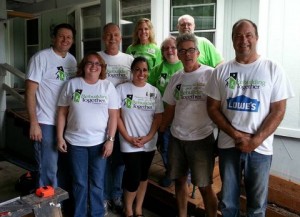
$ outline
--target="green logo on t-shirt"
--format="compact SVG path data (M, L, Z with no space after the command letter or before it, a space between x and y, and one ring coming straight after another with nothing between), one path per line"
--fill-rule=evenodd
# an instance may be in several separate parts
M176 87L174 91L174 96L176 100L179 100L180 98L180 94L181 84L177 84L179 85L176 85Z
M132 101L133 95L127 95L127 98L125 100L125 106L128 108L132 108Z
M66 76L64 70L62 66L57 67L58 71L56 73L57 77L56 78L62 81L65 81L66 80Z
M229 82L229 87L230 89L234 89L236 87L237 83L237 72L233 72L235 73L230 73Z
M79 102L81 97L82 89L75 89L77 90L73 93L72 98L73 102L79 103L77 102Z

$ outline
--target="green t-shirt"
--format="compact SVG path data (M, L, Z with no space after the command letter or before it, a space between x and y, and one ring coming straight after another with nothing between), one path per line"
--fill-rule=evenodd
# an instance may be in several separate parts
M202 64L210 66L215 68L223 59L222 55L220 53L211 42L207 39L203 37L197 37L198 43L198 48L200 52L200 54L198 58L198 62Z
M162 96L170 79L175 73L183 68L182 62L180 61L177 62L172 64L167 62L168 61L163 61L163 62L158 65L157 65L152 69L148 78L148 83L158 88Z
M134 57L142 56L146 58L148 62L149 68L149 73L153 67L158 64L162 62L161 52L160 48L155 44L151 43L143 45L141 44L135 45L131 45L127 48L126 53L131 55Z

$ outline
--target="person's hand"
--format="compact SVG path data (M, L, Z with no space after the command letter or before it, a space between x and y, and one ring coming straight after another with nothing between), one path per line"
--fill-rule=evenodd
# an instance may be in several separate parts
M42 138L42 132L39 124L38 123L36 124L30 124L29 136L31 140L41 142Z
M258 145L255 144L255 140L253 140L253 136L251 134L245 133L244 132L243 136L236 139L235 140L235 147L240 150L240 151L245 153L249 153L255 150L255 149Z
M102 157L105 158L109 157L112 153L113 149L113 141L107 140L104 145L103 148L102 153Z
M128 140L128 142L135 148L139 148L144 146L142 145L144 145L142 141L142 137L136 137L130 136Z
M57 148L59 151L63 153L67 153L67 145L64 139L58 139L57 144Z

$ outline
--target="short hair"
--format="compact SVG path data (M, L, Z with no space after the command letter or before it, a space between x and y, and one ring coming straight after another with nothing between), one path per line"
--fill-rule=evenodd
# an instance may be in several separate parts
M52 37L56 37L58 33L59 30L63 28L68 29L72 31L72 32L74 38L76 34L76 31L73 26L67 23L62 23L57 25L56 25L53 30L52 35Z
M135 58L134 59L131 65L131 71L133 71L135 66L138 62L145 62L147 65L148 70L149 70L149 66L148 62L146 58L142 56L139 56Z
M187 18L193 21L194 25L195 23L195 21L193 16L187 14L180 16L178 19L178 25L180 21L180 20L184 18Z
M105 26L104 24L103 30L103 34L105 32L107 28L111 26L115 26L116 27L120 30L120 29L119 25L116 24L112 22L109 23L108 22Z
M169 41L174 41L175 43L175 47L176 45L176 37L175 37L171 35L172 36L169 36L166 38L164 40L161 44L161 51L162 59L165 60L166 60L163 54L164 50L164 48L165 44Z
M178 36L177 35L176 42L176 47L178 48L181 43L187 41L192 41L194 44L196 46L194 47L198 49L198 41L194 33L186 33L182 34Z
M236 29L241 23L246 22L250 23L254 28L255 30L255 34L258 38L258 33L257 26L254 22L248 19L241 19L239 20L233 25L232 30L232 39L233 39Z
M99 76L99 79L104 80L106 77L106 64L104 60L97 52L93 51L85 55L81 61L78 65L78 68L76 73L76 77L85 77L85 72L84 70L86 63L87 65L88 59L91 56L95 56L98 60L101 65L101 72Z
M135 27L133 34L133 40L132 45L135 45L140 44L140 40L138 36L138 33L139 25L143 23L146 23L149 29L150 34L149 35L149 42L152 43L156 44L155 37L154 28L152 23L150 19L146 18L140 18L136 24Z

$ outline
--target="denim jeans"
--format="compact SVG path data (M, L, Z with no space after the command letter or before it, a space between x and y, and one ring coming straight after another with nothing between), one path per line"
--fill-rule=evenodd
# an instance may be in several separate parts
M222 197L220 202L220 206L223 217L236 217L240 216L240 191L241 177L243 177L247 200L247 217L264 217L265 215L267 203L269 174L272 160L272 155L266 155L260 154L254 151L250 153L241 153L237 148L231 148L227 149L219 149L219 158L220 174L222 182Z
M35 158L37 162L38 166L38 181L37 185L38 187L50 185L54 187L57 187L57 170L58 152L56 146L57 146L56 137L56 128L54 125L50 125L40 124L41 129L42 133L42 141L40 142L34 142L35 154Z
M74 217L84 217L88 216L95 217L104 217L105 211L103 204L104 179L104 175L106 164L106 159L101 157L102 153L103 144L94 146L88 147L68 145L68 150L71 168L73 185L73 195L75 203ZM89 214L88 211L88 206L89 208Z
M166 129L163 134L163 143L161 145L160 149L160 153L162 157L163 163L165 168L167 169L168 165L168 152L169 142L171 134L170 131L170 127L166 128Z
M105 173L104 195L104 200L110 200L116 198L122 198L123 195L122 184L123 175L125 167L120 149L120 143L118 133L117 131L112 154L107 160L106 168Z

